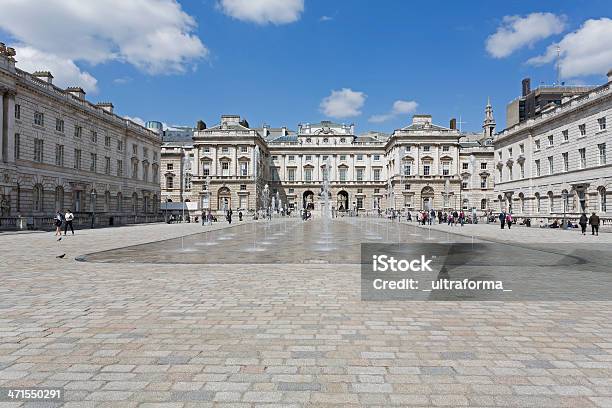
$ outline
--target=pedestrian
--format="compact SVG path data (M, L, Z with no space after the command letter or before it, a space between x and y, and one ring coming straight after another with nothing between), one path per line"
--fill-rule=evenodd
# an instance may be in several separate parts
M227 212L227 213L226 217L229 224L231 224L232 220L232 211L230 208Z
M465 222L465 214L463 210L461 210L459 214L459 219L461 227L463 227Z
M239 211L239 221L242 221L243 219L243 215L242 211Z
M207 220L206 212L204 211L202 211L201 216L201 225L204 226L206 224Z
M449 226L454 226L453 221L453 217L452 212L448 214L447 218L447 222Z
M441 210L439 210L437 214L438 219L438 223L441 224L443 223L443 215Z
M579 224L581 228L582 235L586 235L586 231L588 220L586 213L583 212L580 217L579 222Z
M499 217L501 229L504 229L506 220L506 216L504 211L501 211Z
M407 220L408 222L412 221L412 216L410 211L407 211Z
M58 209L54 217L54 224L56 228L56 231L55 236L58 236L58 234L61 238L61 229L63 221L63 216L60 210Z
M73 223L74 217L73 213L68 208L65 213L64 220L65 220L64 229L64 236L65 234L66 236L69 226L73 236L74 234Z
M506 216L506 223L510 231L511 227L513 221L512 217L510 213L507 213Z
M432 225L433 221L435 220L436 214L435 210L431 209L429 216L430 216L429 220L429 224Z
M454 226L458 223L459 219L459 215L457 211L455 209L452 214Z
M598 236L598 232L600 223L600 220L599 215L598 217L594 211L589 219L589 224L591 225L592 229L592 235L594 235Z

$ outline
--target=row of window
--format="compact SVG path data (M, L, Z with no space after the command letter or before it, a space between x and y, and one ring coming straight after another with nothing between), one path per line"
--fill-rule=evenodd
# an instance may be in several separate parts
M36 111L34 114L34 124L38 126L44 126L44 113ZM57 132L64 133L65 127L64 120L60 118L56 118L55 129ZM74 137L81 139L83 132L83 127L79 125L74 125ZM90 130L90 141L96 145L98 141L98 132L94 130ZM111 136L105 135L104 142L105 147L110 148L112 143L112 139ZM20 105L15 105L15 118L20 120L21 114L21 109ZM124 143L122 140L117 140L116 146L118 151L123 151ZM134 155L137 155L138 151L138 146L134 143L132 146ZM143 157L148 158L148 149L143 146ZM153 152L153 161L157 161L158 156L157 152Z
M32 210L35 212L43 212L45 209L45 192L41 184L36 184L32 190ZM59 186L55 188L54 209L64 209L64 203L65 193L63 187ZM155 195L151 201L151 198L144 196L142 203L144 212L157 212L157 200ZM77 212L82 211L82 203L84 195L83 191L74 191L72 208ZM111 211L111 193L108 191L104 193L104 204L103 211L107 212ZM122 194L118 193L116 197L116 211L123 212L124 199ZM89 212L97 207L97 196L89 194ZM138 196L136 192L131 196L132 209L133 213L137 213L138 203ZM18 193L17 205L17 209L20 210L20 193Z
M607 163L606 150L606 144L602 143L597 145L598 151L598 165L604 165ZM586 152L586 148L578 148L579 160L579 169L584 169L587 167ZM569 152L562 153L563 172L569 172ZM548 174L552 175L555 171L554 162L554 156L550 156L547 158L548 162ZM541 176L541 163L539 159L535 161L535 170L536 176ZM521 165L522 178L524 176L523 169Z
M600 132L606 130L606 117L602 117L597 119L598 124L598 128ZM561 131L562 141L564 143L569 141L569 129L565 129ZM586 124L578 124L578 129L581 137L586 136L587 132L586 128ZM547 136L547 146L552 148L555 144L555 136L552 134ZM536 151L541 150L541 143L540 139L534 139L534 150ZM513 149L514 148L510 147L507 149L508 157L513 157ZM524 144L520 143L519 146L519 154L524 154ZM501 161L502 158L502 152L498 151L498 156Z
M44 163L44 139L34 138L34 150L33 158L35 162ZM56 144L55 149L55 166L64 167L65 150L65 146L60 144ZM82 150L74 148L74 169L82 170ZM95 153L90 153L90 165L89 170L93 172L98 172L98 155ZM21 157L21 147L20 134L15 134L15 144L14 148L15 158L18 159ZM111 158L107 156L104 159L104 174L111 175ZM123 160L116 160L116 176L123 177ZM143 180L148 180L149 171L149 167L147 163L143 163ZM135 160L132 171L133 178L137 178L138 174L138 162ZM153 165L153 183L158 181L156 165Z
M228 147L230 146L222 146L221 149L221 153L229 153L230 148ZM239 146L240 152L243 153L247 153L248 151L248 146ZM202 149L202 153L210 153L211 151L210 147L208 146L204 146Z

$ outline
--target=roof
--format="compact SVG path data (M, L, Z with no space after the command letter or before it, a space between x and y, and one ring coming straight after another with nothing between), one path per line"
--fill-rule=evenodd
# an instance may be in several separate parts
M388 140L389 136L388 134L382 132L374 131L369 131L369 132L357 136L355 139L356 142L385 142Z
M455 132L456 130L441 126L430 123L413 123L409 125L400 129L400 130L405 131L414 131L427 130L442 131Z

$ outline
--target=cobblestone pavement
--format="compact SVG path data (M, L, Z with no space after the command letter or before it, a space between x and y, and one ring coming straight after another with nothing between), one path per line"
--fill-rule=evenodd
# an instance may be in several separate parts
M202 232L202 226L158 224L83 231L57 242L52 233L1 235L0 292L0 387L64 387L67 407L345 406L612 407L612 313L609 302L361 302L359 265L328 264L194 265L75 262L77 255ZM556 242L559 236L547 231L530 232L534 240ZM483 236L498 233L484 226L471 226ZM0 406L55 406L41 405L0 402ZM530 235L517 233L517 238L505 236L525 243Z

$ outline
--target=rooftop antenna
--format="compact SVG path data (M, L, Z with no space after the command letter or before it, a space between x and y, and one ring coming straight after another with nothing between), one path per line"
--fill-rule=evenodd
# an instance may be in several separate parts
M558 44L556 48L557 54L557 64L556 62L557 74L556 85L559 86L560 84L560 53L561 49L559 45Z

